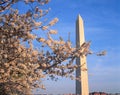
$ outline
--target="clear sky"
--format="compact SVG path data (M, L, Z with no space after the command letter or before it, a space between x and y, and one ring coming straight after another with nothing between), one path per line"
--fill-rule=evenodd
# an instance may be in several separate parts
M95 52L105 50L107 51L107 55L102 57L100 57L93 55L89 55L87 58L88 69L89 79L89 88L91 92L94 91L99 91L110 92L114 93L115 92L119 92L120 94L120 0L51 0L51 2L44 7L42 8L51 8L51 12L47 15L48 19L53 19L54 17L58 17L60 21L56 24L54 28L58 30L59 32L58 36L62 36L64 39L68 38L68 34L70 31L70 38L74 46L75 46L75 24L78 14L80 14L84 21L85 35L86 41L92 40L91 49ZM75 93L75 81L71 81L70 79L60 78L57 82L44 80L45 86L46 86L46 90L36 90L36 92L41 93L45 93L50 94L50 93L54 94L61 93L59 94L66 93Z
M92 41L91 48L94 52L105 50L107 51L107 55L102 57L100 57L93 55L89 55L87 59L88 68L89 80L89 86L91 93L92 91L96 91L115 92L120 92L120 0L51 0L51 2L46 6L51 8L51 10L48 16L50 19L55 17L59 17L59 21L55 27L59 32L59 35L62 35L65 40L68 36L68 32L70 32L71 36L70 37L73 44L74 46L75 44L75 22L78 14L80 14L82 17L84 21L85 34L86 40L87 41L91 40ZM48 81L44 81L47 90L45 91L41 90L37 92L46 93L51 93L55 94L60 93L75 93L75 81L71 81L70 79L64 79L60 78L57 82Z

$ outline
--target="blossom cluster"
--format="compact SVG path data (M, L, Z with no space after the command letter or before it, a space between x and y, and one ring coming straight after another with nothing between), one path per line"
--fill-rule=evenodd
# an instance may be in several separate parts
M24 2L27 4L35 3L39 3L41 7L41 5L47 4L50 0L4 0L0 1L0 54L0 93L3 95L15 95L15 94L20 95L31 94L31 90L38 87L45 88L43 87L41 79L46 77L47 76L48 76L54 80L55 76L69 77L74 80L73 72L74 72L76 68L80 67L80 65L78 65L74 64L74 60L78 57L83 56L85 56L91 52L89 50L90 42L86 42L79 48L77 48L73 47L70 41L64 41L63 39L55 40L51 36L57 34L57 30L50 29L50 27L54 25L58 22L58 18L55 18L52 20L46 25L45 26L44 21L39 20L48 13L49 9L47 10L43 10L38 6L32 6L34 7L32 11L28 10L26 13L22 14L19 13L19 10L13 9L11 7L12 4L16 4L18 2ZM47 50L38 50L34 48L33 42L34 40L38 41L42 46L50 48ZM41 37L43 36L37 37L39 36L34 33L33 35L33 29L34 31L37 29L45 31L46 31L47 37ZM8 8L9 12L5 14L5 12Z

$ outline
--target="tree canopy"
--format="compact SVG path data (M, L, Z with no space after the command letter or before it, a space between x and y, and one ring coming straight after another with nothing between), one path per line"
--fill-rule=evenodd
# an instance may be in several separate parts
M41 20L49 11L49 9L44 10L40 8L49 2L49 0L1 0L0 3L0 94L3 95L20 95L31 94L31 90L35 88L39 87L44 89L44 85L42 85L42 83L41 79L46 77L47 76L48 76L54 80L55 76L69 77L74 80L73 72L74 72L76 68L81 67L73 63L75 59L75 58L81 56L86 55L91 53L90 49L89 51L90 42L85 42L80 48L76 48L72 46L70 41L64 41L60 36L60 40L56 40L50 35L56 35L58 31L50 29L50 27L54 25L58 22L58 18L54 18L54 19L50 21L45 25L43 21ZM16 9L11 6L18 3L18 2L22 2L30 6L28 10L26 12L22 14ZM41 44L39 47L48 47L48 50L39 50L34 47L37 47L33 45L33 44L34 39L35 40ZM38 30L47 31L46 34L47 37L42 37L42 35L38 35L32 32ZM34 5L30 5L33 4L34 2ZM80 80L79 78L76 79Z

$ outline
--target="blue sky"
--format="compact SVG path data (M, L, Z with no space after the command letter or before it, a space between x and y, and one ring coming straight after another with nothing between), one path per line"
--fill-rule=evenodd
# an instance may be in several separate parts
M84 21L85 34L86 40L87 41L92 40L91 49L95 52L103 50L104 50L108 51L106 56L99 57L94 55L89 55L87 59L88 68L89 80L89 88L91 92L94 91L103 91L111 93L118 92L120 92L120 36L120 0L51 0L51 1L47 6L51 8L51 10L48 16L51 19L55 17L59 17L59 21L55 26L55 27L59 32L60 37L62 35L65 40L68 36L69 31L71 35L70 37L73 44L74 46L75 44L75 22L78 15L79 14L81 15ZM48 81L44 81L47 90L43 91L41 90L37 92L46 93L51 93L55 94L60 93L75 93L75 81L71 81L70 79L61 78L56 82Z
M58 17L59 21L53 28L58 30L59 31L58 36L62 36L66 41L68 37L68 33L70 32L70 38L73 44L74 47L75 45L75 24L78 14L80 14L84 21L85 35L86 41L92 40L91 49L95 52L103 50L104 50L108 51L106 56L99 57L94 55L89 55L87 58L88 69L89 79L89 88L91 92L94 91L103 91L111 93L118 92L120 92L120 36L120 0L51 0L51 2L43 7L44 8L51 8L51 10L48 15L47 14L48 19L53 19L54 17ZM36 92L41 93L45 93L50 94L50 93L54 94L61 93L59 94L66 93L75 93L75 81L71 81L70 79L61 78L56 82L43 80L44 83L46 87L46 90L36 90Z

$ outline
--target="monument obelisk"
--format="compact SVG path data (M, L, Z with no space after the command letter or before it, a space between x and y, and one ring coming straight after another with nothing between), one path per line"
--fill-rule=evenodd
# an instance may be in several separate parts
M82 67L77 68L76 71L76 78L80 77L81 78L80 82L79 80L76 80L76 95L89 95L88 79L87 65L86 61L86 57L84 54L83 56L76 59L76 64ZM76 47L79 48L80 48L80 47L85 41L84 32L84 28L83 21L80 15L79 14L76 22Z

